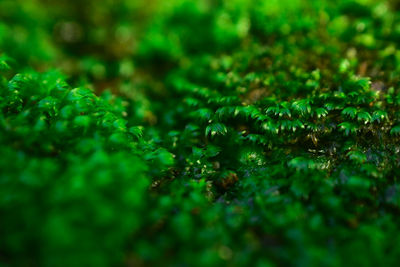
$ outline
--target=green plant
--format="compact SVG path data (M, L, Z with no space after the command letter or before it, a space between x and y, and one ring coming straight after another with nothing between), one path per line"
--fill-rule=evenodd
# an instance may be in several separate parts
M184 0L158 1L88 1L86 5L72 1L61 1L57 4L44 0L30 0L20 9L21 1L0 1L0 49L7 54L0 57L0 237L0 263L6 266L158 266L299 266L396 265L400 255L397 218L400 211L399 163L400 139L399 55L397 48L399 29L394 26L400 19L399 5L394 1L346 0L332 1L274 0L194 1Z

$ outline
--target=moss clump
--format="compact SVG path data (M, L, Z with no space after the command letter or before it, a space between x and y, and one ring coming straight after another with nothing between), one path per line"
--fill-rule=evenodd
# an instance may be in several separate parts
M382 265L395 266L400 255L397 218L400 206L399 165L400 118L398 30L394 25L400 20L399 6L394 2L350 0L309 2L300 0L168 1L87 1L87 5L72 1L29 1L21 8L20 1L0 2L0 50L5 53L0 59L1 80L0 85L0 236L0 262L10 266L120 266L174 265L213 266Z

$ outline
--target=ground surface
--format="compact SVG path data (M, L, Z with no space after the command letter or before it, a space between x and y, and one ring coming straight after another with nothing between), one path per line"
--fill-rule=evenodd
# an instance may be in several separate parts
M400 53L398 49L400 38L400 7L396 1L364 0L316 1L289 0L141 1L119 0L88 1L2 0L0 8L0 266L378 266L395 266L399 259L400 171Z

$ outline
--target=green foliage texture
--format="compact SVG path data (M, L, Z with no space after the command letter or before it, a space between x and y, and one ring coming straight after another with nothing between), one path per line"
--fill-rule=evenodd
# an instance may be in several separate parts
M84 0L1 0L0 5L0 266L351 266L398 266L400 259L400 92L400 5L395 0L168 0Z

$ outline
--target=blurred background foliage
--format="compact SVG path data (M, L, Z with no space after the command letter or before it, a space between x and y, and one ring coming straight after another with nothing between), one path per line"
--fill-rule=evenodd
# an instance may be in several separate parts
M0 172L0 266L299 266L396 265L400 256L399 239L400 186L397 180L400 174L400 114L399 73L400 7L397 1L371 0L200 0L83 0L1 0L0 5Z

